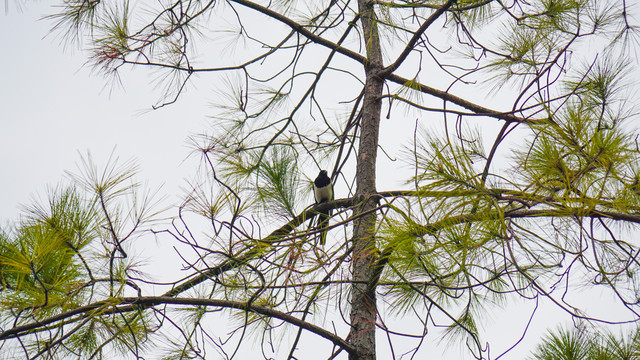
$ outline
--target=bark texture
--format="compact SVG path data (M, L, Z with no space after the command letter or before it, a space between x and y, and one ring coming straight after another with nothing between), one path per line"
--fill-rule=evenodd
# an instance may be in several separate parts
M382 69L382 56L373 3L367 0L358 0L366 49L367 61L365 65L366 78L360 125L360 137L357 161L357 184L356 197L359 203L356 213L368 215L357 218L354 224L352 276L354 283L352 287L350 318L351 322L350 343L357 349L357 355L350 354L350 360L372 360L376 358L375 336L377 308L376 304L375 287L371 283L374 279L374 268L376 257L375 236L376 212L368 212L377 205L375 198L370 196L376 192L376 164L381 108L381 97L383 89L383 80L379 75Z

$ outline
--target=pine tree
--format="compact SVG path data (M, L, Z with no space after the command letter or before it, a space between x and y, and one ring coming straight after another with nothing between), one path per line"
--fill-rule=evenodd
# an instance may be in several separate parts
M445 326L444 337L464 344L477 359L489 356L480 328L481 316L493 305L515 299L546 298L576 318L598 320L564 300L564 294L582 278L588 286L607 288L637 319L639 291L634 284L640 246L632 239L640 217L640 153L632 123L637 117L632 102L634 61L636 27L626 1L565 0L303 1L186 1L137 3L91 0L66 0L48 17L66 39L88 45L91 63L116 79L123 69L153 69L165 86L162 100L153 107L171 106L193 91L192 84L214 84L212 129L192 140L203 160L181 205L162 214L134 180L135 166L112 161L102 170L88 158L71 183L52 193L48 204L36 205L0 237L0 260L3 348L19 348L26 358L101 358L116 353L135 358L158 354L166 359L239 357L242 350L263 358L344 357L354 360L374 360L382 344L395 356L418 352L433 330ZM176 261L184 263L184 274L151 282L135 257L149 235L176 247ZM328 169L335 186L335 200L314 205L311 182L320 169ZM333 209L328 229L317 229L312 218ZM397 335L416 341L398 354L393 341ZM393 319L422 324L418 330L388 326ZM322 347L301 337L304 331L324 340ZM319 244L319 231L329 231L326 244ZM405 184L399 188L385 188L390 182ZM384 151L403 144L401 151Z

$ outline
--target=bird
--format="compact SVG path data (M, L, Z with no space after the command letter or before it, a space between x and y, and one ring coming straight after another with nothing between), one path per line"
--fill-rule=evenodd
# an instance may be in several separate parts
M314 196L316 204L332 201L334 197L333 185L330 178L329 178L326 170L320 170L319 174L313 182ZM320 239L320 244L324 245L326 240L327 228L332 211L330 209L322 212L318 212L318 229L326 229L321 232Z

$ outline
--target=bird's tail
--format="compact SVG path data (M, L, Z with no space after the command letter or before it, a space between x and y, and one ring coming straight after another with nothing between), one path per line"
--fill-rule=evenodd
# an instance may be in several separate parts
M318 215L318 221L316 230L320 231L319 237L320 235L320 237L319 241L320 245L325 245L328 230L330 215L331 217L331 212L330 210L326 212L320 212Z

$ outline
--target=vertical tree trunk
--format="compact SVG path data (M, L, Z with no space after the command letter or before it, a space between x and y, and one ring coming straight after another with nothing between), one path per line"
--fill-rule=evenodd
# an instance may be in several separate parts
M361 15L368 62L365 67L366 75L365 89L360 124L360 133L356 180L357 186L356 197L361 202L356 211L356 215L366 213L377 205L377 201L369 195L376 193L376 161L379 131L381 107L381 97L383 89L383 81L378 75L382 68L382 56L373 4L368 0L357 0ZM356 219L354 225L354 247L352 269L352 278L354 282L351 295L351 309L350 318L351 322L350 341L358 350L359 356L350 356L350 360L372 360L376 358L375 335L375 325L377 310L375 292L375 287L369 285L372 280L373 268L376 258L374 230L376 221L376 214L372 212Z

